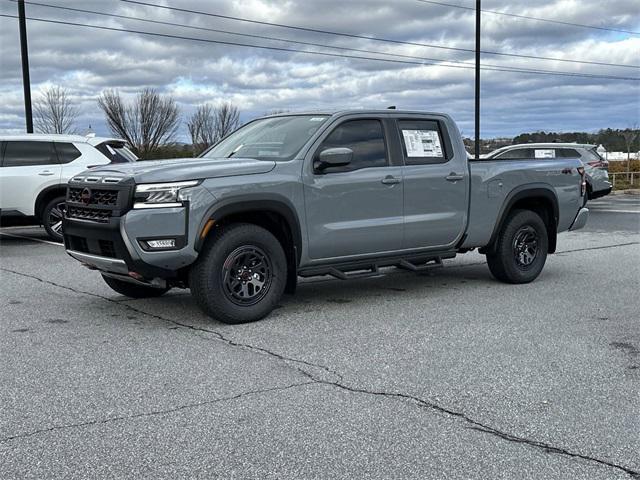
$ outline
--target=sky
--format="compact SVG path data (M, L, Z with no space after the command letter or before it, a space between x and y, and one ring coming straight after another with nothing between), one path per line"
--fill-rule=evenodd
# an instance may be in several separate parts
M90 126L99 135L110 134L96 100L104 89L117 89L128 99L147 86L176 99L183 117L177 140L188 141L186 121L199 104L232 101L240 109L242 122L275 110L293 111L354 108L383 108L395 104L397 108L449 113L467 137L474 135L474 71L470 68L451 68L451 64L472 68L474 57L472 52L420 46L415 43L473 50L475 38L475 13L471 10L407 0L141 0L151 6L112 0L27 0L26 16L203 39L432 64L419 65L269 50L48 23L27 20L32 95L36 100L43 88L54 84L65 87L80 111L76 128L81 134ZM508 137L531 131L596 131L602 128L626 128L640 123L640 81L543 75L519 72L482 71L481 137ZM585 74L640 78L640 34L585 28L483 13L482 20L482 49L486 51L628 65L632 68L483 54L482 63L492 67L520 68ZM638 0L569 0L507 1L484 0L484 9L640 33ZM24 106L17 18L0 18L0 133L24 133ZM158 8L157 4L272 23L413 43L394 43L285 28ZM126 19L45 7L34 2L132 17ZM17 15L17 4L10 0L0 0L0 14ZM209 31L213 29L281 39L260 39ZM473 7L473 0L441 0L445 3ZM192 27L152 24L138 19L177 23ZM315 43L323 47L296 44L292 41ZM344 48L366 50L374 53L353 52Z

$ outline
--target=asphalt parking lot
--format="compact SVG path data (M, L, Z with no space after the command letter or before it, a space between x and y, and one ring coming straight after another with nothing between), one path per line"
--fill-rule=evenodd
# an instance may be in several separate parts
M204 318L186 291L176 290L157 300L129 300L110 291L97 274L81 267L33 226L0 229L1 286L0 361L0 478L328 478L629 479L640 472L640 196L619 195L589 203L592 212L587 229L560 235L557 255L550 256L541 277L531 285L513 286L494 282L480 254L471 253L446 262L446 268L421 275L393 270L385 277L348 281L309 279L266 320L249 325L227 326Z

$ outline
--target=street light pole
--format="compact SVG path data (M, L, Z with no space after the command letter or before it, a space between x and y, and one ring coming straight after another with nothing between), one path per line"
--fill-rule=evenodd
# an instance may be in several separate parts
M29 70L27 39L25 9L25 5L24 0L18 0L18 10L19 22L20 40L22 65L23 83L24 95L25 111L26 127L27 133L33 133L33 123L31 97L30 79Z
M481 0L476 0L476 33L475 56L475 159L480 160L480 60L481 26Z

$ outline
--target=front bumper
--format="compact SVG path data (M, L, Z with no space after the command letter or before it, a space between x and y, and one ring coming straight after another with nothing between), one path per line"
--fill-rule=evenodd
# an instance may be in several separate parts
M589 215L589 209L583 206L578 212L572 224L569 229L570 231L577 230L582 228L586 225Z
M150 252L145 256L141 247L136 248L124 230L126 216L121 217L112 217L107 224L66 218L63 221L64 242L68 254L90 268L114 274L128 275L131 271L146 279L163 278L173 278L176 274L175 269L165 267L162 263L158 264L157 259L153 257L154 252ZM148 255L152 257L150 259L144 258Z
M67 249L68 254L85 265L102 271L115 273L119 274L128 275L129 269L124 260L95 255Z

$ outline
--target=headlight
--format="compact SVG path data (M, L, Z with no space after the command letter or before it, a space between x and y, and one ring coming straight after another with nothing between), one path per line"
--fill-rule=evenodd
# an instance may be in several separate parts
M137 185L135 190L134 205L134 209L169 207L178 207L183 206L183 201L189 199L184 190L199 184L199 180L191 180L191 181L151 184L145 184Z

